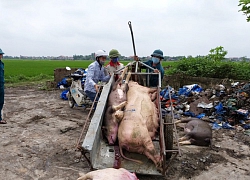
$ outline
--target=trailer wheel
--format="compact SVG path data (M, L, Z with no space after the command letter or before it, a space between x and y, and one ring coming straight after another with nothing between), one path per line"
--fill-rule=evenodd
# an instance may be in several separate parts
M74 99L73 98L73 97L69 91L68 96L68 101L70 108L73 108L75 103Z
M164 127L164 132L165 146L166 150L172 150L173 148L173 124L165 124ZM164 119L164 122L167 123L172 123L172 118L170 114L167 114ZM172 155L172 152L166 152L166 159L170 159Z

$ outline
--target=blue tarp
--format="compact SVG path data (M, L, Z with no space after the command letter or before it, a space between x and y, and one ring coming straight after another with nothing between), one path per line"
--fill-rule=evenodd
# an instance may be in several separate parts
M188 97L188 95L189 97L191 93L200 93L203 89L197 84L192 84L194 85L183 86L183 88L179 88L179 89L178 95L184 95Z
M69 89L63 91L62 92L60 96L61 99L68 100L67 95L67 94L69 90Z
M173 88L169 86L169 89L167 86L165 89L161 90L160 94L162 101L171 99L169 97L169 92L170 90L172 94L171 97L173 99L178 99L178 96L176 96Z

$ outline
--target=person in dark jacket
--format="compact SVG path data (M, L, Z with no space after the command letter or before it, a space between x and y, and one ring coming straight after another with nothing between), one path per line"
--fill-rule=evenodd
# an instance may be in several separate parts
M2 61L3 56L4 52L0 49L0 124L4 124L8 123L4 120L3 121L2 111L4 103L4 63Z
M147 61L143 62L145 64L155 69L153 70L148 68L149 70L149 72L159 73L160 71L161 75L161 81L163 78L164 74L164 70L161 64L161 60L165 59L164 58L163 53L163 51L159 49L156 49L151 55L151 59ZM157 87L158 85L159 79L159 75L153 74L151 76L150 74L149 81L149 86L152 87ZM135 58L135 60L140 60L137 58Z

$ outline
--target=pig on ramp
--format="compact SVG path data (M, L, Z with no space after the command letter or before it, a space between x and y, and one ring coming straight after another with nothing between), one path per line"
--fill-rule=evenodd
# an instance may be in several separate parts
M114 145L116 141L117 137L118 129L119 122L122 120L123 116L123 112L122 110L127 103L127 96L126 94L128 90L128 82L131 75L132 74L128 74L126 80L124 84L122 84L122 81L124 77L127 70L127 68L125 68L122 74L116 82L115 82L109 95L106 112L105 111L104 124L103 128L104 136L107 138L109 145Z
M194 145L203 146L207 146L211 145L212 139L212 130L208 123L202 120L195 118L191 118L189 119L179 120L175 122L176 124L179 123L187 123L184 128L185 136L179 138L179 144L182 145L190 145L190 144Z
M139 163L143 162L133 159L131 159L125 156L122 151L124 149L129 152L133 152L143 154L153 161L157 168L160 170L162 163L162 159L160 155L157 151L152 141L159 125L159 121L158 112L154 102L153 103L150 94L155 92L157 89L151 89L147 87L142 86L135 82L131 81L129 83L129 89L127 93L127 104L124 111L124 116L119 126L118 131L118 135L119 145L121 156L125 159L133 161Z

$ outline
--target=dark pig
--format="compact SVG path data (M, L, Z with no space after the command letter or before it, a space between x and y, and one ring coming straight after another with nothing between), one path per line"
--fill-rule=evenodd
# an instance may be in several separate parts
M189 118L191 119L179 120L174 123L187 123L184 128L185 136L179 138L179 144L182 145L189 145L189 144L201 146L208 146L211 144L212 138L212 130L208 123L202 120L195 118Z

